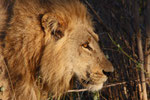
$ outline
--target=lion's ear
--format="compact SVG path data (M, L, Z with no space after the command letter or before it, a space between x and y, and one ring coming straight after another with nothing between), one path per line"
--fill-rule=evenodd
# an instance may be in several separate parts
M58 17L54 16L49 13L48 13L44 15L43 16L41 20L42 22L42 27L44 28L44 32L47 34L49 34L53 37L54 37L55 40L59 40L60 39L64 36L64 31L63 33L64 29L63 31L63 26L62 22Z

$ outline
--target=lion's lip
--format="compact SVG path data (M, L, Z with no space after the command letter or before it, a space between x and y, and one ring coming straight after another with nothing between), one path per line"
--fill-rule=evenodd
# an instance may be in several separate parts
M104 77L99 78L99 80L94 81L94 80L90 78L86 79L80 79L80 82L83 84L94 84L92 85L97 84L105 83L107 81L108 77L106 76L102 76Z
M91 80L86 80L82 79L81 84L82 82L82 85L90 91L96 91L101 90L104 84L107 80L109 78L105 77L102 77L104 78L100 78L99 81L94 82Z
M102 89L103 85L103 83L95 85L88 85L86 88L90 91L97 91Z
M107 76L106 78L103 78L99 81L92 84L89 84L85 87L90 91L97 91L102 89L103 87L103 86L107 80Z

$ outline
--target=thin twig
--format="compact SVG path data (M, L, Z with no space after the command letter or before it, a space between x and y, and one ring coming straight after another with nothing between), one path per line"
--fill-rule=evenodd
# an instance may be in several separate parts
M150 80L150 78L146 78L146 80L144 81L139 81L138 79L136 80L132 80L128 82L124 81L125 82L120 82L112 84L107 85L102 88L105 88L112 87L120 85L123 85L131 83L135 83L136 82L138 84L144 83ZM88 91L88 89L80 89L78 90L68 90L67 93L76 92L81 92Z
M116 43L112 38L108 32L108 35L113 44L118 47L119 50L125 55L132 61L137 64L137 61L135 60L122 49L119 44Z
M81 92L88 91L88 89L80 89L78 90L68 90L67 93L77 92Z
M113 30L111 28L107 27L107 26L103 21L99 15L97 13L88 2L87 0L84 0L85 2L91 10L96 16L98 21L101 25L103 25L104 28L109 32L113 33Z

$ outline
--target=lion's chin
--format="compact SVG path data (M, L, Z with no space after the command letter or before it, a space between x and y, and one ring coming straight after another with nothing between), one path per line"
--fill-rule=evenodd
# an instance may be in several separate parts
M95 85L91 85L87 86L87 88L88 90L93 92L96 91L101 90L103 86L103 83Z

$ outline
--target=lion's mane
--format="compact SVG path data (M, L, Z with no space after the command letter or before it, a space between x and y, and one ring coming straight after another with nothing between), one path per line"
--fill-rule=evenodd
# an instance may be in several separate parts
M92 25L90 17L87 11L85 6L78 1L80 0L15 0L11 3L11 7L7 7L7 12L1 7L0 3L0 12L3 17L0 17L0 29L1 33L6 34L5 38L2 43L3 47L3 54L5 58L9 71L13 85L15 93L10 93L10 99L16 98L18 100L36 100L41 97L39 97L39 91L42 91L41 96L47 95L47 93L50 89L50 93L54 96L58 96L67 91L70 87L70 82L72 78L73 74L70 70L69 66L65 67L61 67L65 64L64 60L63 55L65 55L62 51L63 48L56 48L61 52L57 53L53 50L54 44L52 41L49 45L48 38L51 37L43 32L44 29L43 24L41 21L44 14L48 12L61 20L63 25L63 31L69 25L74 25L74 22L80 19L85 23ZM40 83L43 86L37 87L37 76L41 75L42 78ZM57 58L55 63L49 63L52 58ZM8 25L6 27L5 24L7 16L9 16L9 20L7 20ZM8 13L8 11L11 8L11 12ZM57 25L52 28L55 29ZM4 0L0 0L1 3Z

